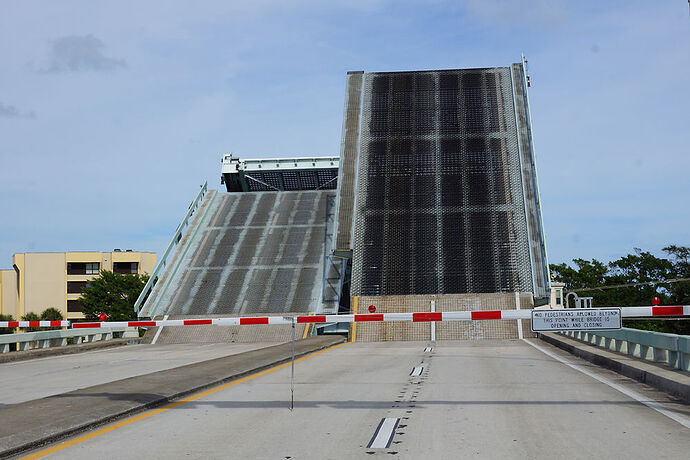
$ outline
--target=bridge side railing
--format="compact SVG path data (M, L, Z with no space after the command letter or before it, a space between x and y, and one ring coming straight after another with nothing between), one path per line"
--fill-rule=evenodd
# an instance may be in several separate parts
M16 344L17 351L23 351L36 348L40 349L61 346L67 346L69 337L73 339L75 344L84 343L88 343L101 340L111 340L118 334L124 333L129 328L125 327L111 327L106 329L98 328L70 329L7 334L0 335L0 353L5 353L9 352L12 344Z
M158 279L161 271L165 266L170 255L172 254L173 250L182 238L182 234L194 213L199 207L208 189L205 181L196 197L190 205L186 214L177 228L173 236L166 249L154 268L149 279L137 299L134 305L134 310L138 315L144 302L152 290L155 283Z
M686 336L627 328L615 331L576 331L558 332L561 334L605 349L627 354L631 356L659 363L663 363L674 368L690 372L690 336Z

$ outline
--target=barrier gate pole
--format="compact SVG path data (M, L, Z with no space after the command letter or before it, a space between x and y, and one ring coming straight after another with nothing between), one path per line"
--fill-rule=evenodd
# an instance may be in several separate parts
M296 318L294 316L292 319L292 342L291 365L291 397L290 410L292 411L294 408L294 366L295 344L295 322Z

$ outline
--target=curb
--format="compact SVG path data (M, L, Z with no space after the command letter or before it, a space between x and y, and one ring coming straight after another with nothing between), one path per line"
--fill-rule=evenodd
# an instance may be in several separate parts
M658 365L625 355L594 347L594 346L552 333L539 333L539 338L544 341L596 365L601 366L655 388L678 398L690 404L690 377L679 371L675 371L671 368L665 369L659 368ZM680 378L675 379L664 376L664 372Z
M143 394L142 402L132 402L129 407L123 407L122 398L109 410L83 423L56 418L53 425L34 427L47 434L37 436L33 439L12 441L15 433L3 433L0 425L0 444L5 444L0 452L0 458L14 455L65 439L78 433L93 429L131 415L161 406L199 392L290 361L290 342L241 353L211 360L95 386L63 394L0 408L0 417L16 417L6 413L13 410L21 416L22 410L38 412L40 419L51 418L50 411L44 411L41 404L48 406L57 414L64 411L65 406L73 404L68 398L87 397L95 393L103 394L111 389L110 396L130 396L135 399ZM207 369L217 364L224 364L233 360L238 361L255 357L259 363L222 376L210 376L210 379L185 386L184 379L191 375L191 380L198 379L204 375ZM296 342L295 359L345 342L345 337L333 337L320 336ZM167 394L142 393L142 387L152 392L161 390L152 384L162 380L180 386ZM37 422L36 417L25 417L19 423L32 425ZM122 387L126 390L127 386L132 388L133 394L124 393L117 387ZM277 354L275 358L260 355ZM65 427L53 426L62 422ZM174 377L178 377L178 381L173 381Z

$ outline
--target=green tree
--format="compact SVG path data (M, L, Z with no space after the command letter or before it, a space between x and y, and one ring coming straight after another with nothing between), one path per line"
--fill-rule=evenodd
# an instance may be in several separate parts
M690 247L686 247L671 245L662 249L671 256L675 272L676 278L690 278ZM670 290L669 302L673 304L682 305L690 305L690 281L674 282Z
M574 267L564 263L549 266L558 279L566 284L565 291L574 292L581 296L592 296L594 306L621 306L650 305L653 297L659 297L663 304L690 305L690 282L658 283L660 281L681 278L690 278L690 248L681 246L672 245L663 249L671 258L661 258L635 247L634 252L608 263L603 263L597 260L573 259ZM690 321L686 320L625 320L624 325L628 327L684 334L690 334ZM626 284L638 284L634 286L618 287L611 287ZM599 287L602 289L590 289Z
M134 310L134 303L143 289L148 279L148 275L128 274L120 274L108 271L102 271L96 278L89 280L88 285L83 288L80 302L82 306L82 312L88 320L96 320L101 313L105 313L110 321L127 321L137 319Z

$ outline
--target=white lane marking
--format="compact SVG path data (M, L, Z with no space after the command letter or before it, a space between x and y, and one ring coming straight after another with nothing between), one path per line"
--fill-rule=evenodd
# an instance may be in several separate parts
M424 352L431 352L433 348L431 347L426 347L424 350Z
M391 443L399 422L400 418L383 418L379 424L372 438L366 448L388 448Z
M423 367L421 366L417 367L414 367L409 375L412 376L419 376L421 375L423 371Z
M163 326L160 326L156 332L153 339L151 343L152 345L156 343L161 332L163 328ZM163 318L164 321L168 319L169 315L165 315Z
M607 385L612 388L637 401L677 422L687 428L690 428L690 420L683 416L675 413L664 408L655 402L649 400L642 395L634 391L628 389L590 371L584 368L558 356L540 346L533 343L523 338L523 341L552 358L598 381Z

